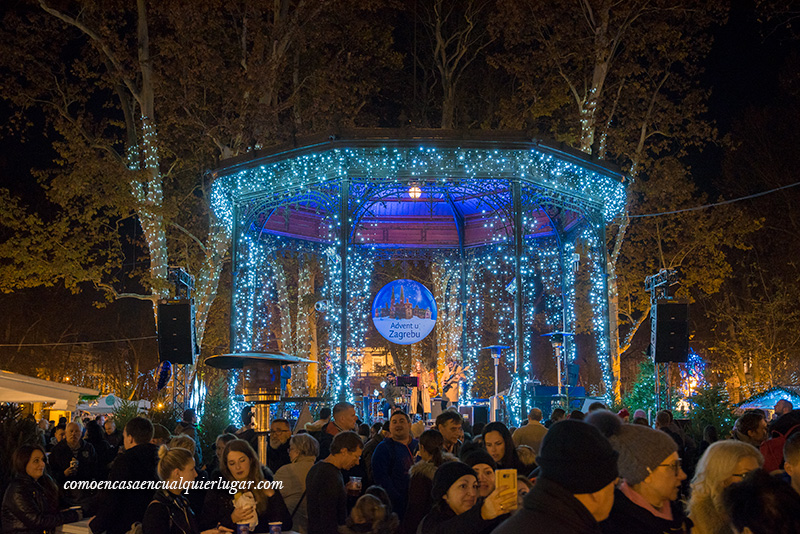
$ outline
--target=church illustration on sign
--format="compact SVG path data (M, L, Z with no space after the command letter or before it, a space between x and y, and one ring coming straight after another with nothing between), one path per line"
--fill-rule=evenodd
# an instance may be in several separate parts
M409 299L405 298L404 289L401 284L399 299L396 299L394 286L392 287L391 298L386 304L386 306L375 309L375 318L410 319L414 317L425 319L432 319L432 309L412 305Z

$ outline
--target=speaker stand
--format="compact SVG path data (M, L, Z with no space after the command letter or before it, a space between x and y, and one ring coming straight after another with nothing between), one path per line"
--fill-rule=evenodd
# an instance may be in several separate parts
M663 409L670 409L671 405L671 383L670 376L672 367L670 362L664 362L662 363L654 363L655 377L655 385L656 412L661 411Z
M187 366L184 364L175 364L173 368L173 400L172 404L174 417L179 421L183 420L183 413L188 406L188 401Z

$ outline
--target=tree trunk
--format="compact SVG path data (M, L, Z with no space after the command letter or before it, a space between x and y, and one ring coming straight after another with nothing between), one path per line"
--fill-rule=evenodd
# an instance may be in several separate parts
M609 262L607 266L609 305L608 309L609 329L610 340L609 341L609 353L610 367L612 378L612 391L614 402L618 404L621 400L621 356L619 330L618 297L618 292L615 269L613 265Z
M445 79L443 82L443 95L442 108L441 129L452 129L454 126L455 102L455 87L450 81Z
M224 224L214 221L210 227L208 241L206 245L206 253L203 263L196 279L196 286L194 294L195 302L195 319L196 341L198 346L202 347L208 316L218 291L220 277L231 242L231 234L229 230Z

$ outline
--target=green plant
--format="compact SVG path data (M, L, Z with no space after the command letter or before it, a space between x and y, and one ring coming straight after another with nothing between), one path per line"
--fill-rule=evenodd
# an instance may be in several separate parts
M691 423L691 430L698 442L702 439L704 428L708 425L712 425L717 429L719 439L727 438L735 421L727 390L724 384L701 386L693 396L688 399L691 406L688 416Z
M199 422L197 436L199 441L198 446L202 448L204 458L211 458L214 453L214 444L217 436L223 433L225 429L231 424L230 401L227 378L223 373L217 372L208 380L207 393L204 399L202 417Z
M159 424L164 426L171 432L173 432L177 424L176 419L171 409L171 404L163 403L161 408L154 408L149 411L148 416L153 424Z
M632 416L636 409L641 409L648 413L649 409L654 418L657 405L655 391L655 366L652 360L646 358L639 366L639 372L636 380L630 392L622 399L622 406L626 407ZM671 403L667 403L666 393L662 388L661 405L662 409L674 409L677 401L677 397L673 395L671 399Z
M30 417L23 416L21 408L14 404L0 404L0 495L4 494L6 488L12 477L12 460L14 451L22 445L31 444L42 444L39 436L36 422Z
M124 429L128 422L139 414L139 409L138 402L132 402L126 399L120 399L120 405L114 409L112 416L117 429Z

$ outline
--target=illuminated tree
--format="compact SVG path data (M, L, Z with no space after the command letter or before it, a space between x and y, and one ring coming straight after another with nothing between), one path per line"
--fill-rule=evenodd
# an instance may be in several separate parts
M39 172L49 205L39 211L3 190L0 195L9 208L0 217L7 237L0 245L0 280L4 291L59 283L76 292L87 281L111 299L134 298L155 302L172 294L167 279L167 265L180 264L196 275L196 332L201 344L230 244L230 230L209 210L212 175L205 172L219 161L314 130L375 120L366 113L359 114L377 90L377 78L397 65L398 56L388 50L392 38L385 24L370 15L381 2L281 0L274 2L181 1L162 3L109 1L52 3L42 0L8 11L1 37L6 53L0 60L7 98L17 107L16 124L22 132L28 124L24 115L35 108L44 111L53 145L59 156L58 168ZM135 253L124 251L120 234L142 236ZM144 266L144 273L120 268L124 261Z
M699 204L700 195L684 196L684 189L693 190L686 172L677 161L691 145L701 145L713 139L714 130L702 118L708 92L698 86L699 62L707 53L711 44L709 28L725 18L725 9L712 5L699 6L692 2L655 1L618 3L605 0L585 0L553 6L538 1L501 1L493 27L504 47L491 61L513 76L514 92L502 105L501 126L530 129L537 135L549 135L598 157L611 160L626 169L634 183L635 193L629 197L629 213L663 211L656 201L645 208L642 201L656 195L663 200L665 191L681 191L682 207ZM674 241L671 252L645 256L659 250L666 235L649 228L635 229L643 220L632 221L625 215L609 227L609 290L613 373L618 380L621 354L631 346L621 339L618 310L635 298L628 294L631 287L642 284L641 269L632 266L667 266L676 262L683 264L690 249L698 247L691 240L709 230L697 225L694 234L682 233L689 241ZM645 305L628 314L626 332L633 334L647 312ZM641 241L645 234L651 237L648 248L629 249L627 237L630 232ZM619 381L614 386L614 397L620 397ZM722 221L714 221L712 228L719 228ZM679 228L678 223L671 223L670 229Z

